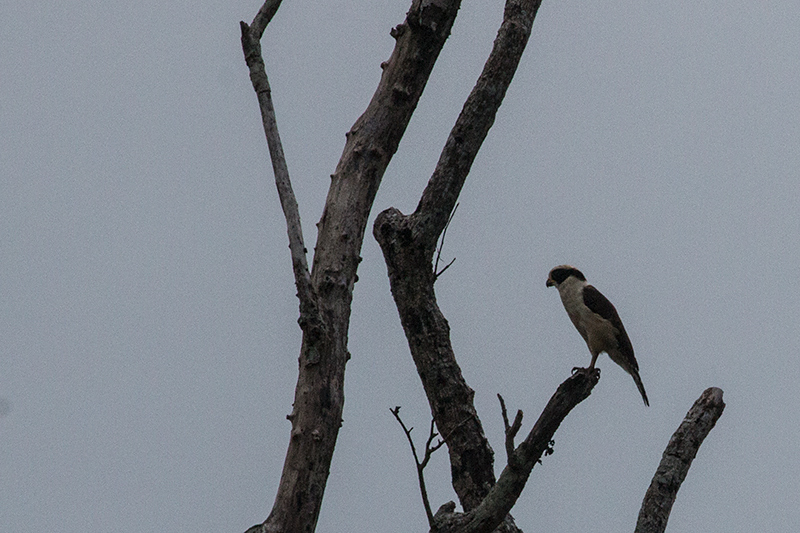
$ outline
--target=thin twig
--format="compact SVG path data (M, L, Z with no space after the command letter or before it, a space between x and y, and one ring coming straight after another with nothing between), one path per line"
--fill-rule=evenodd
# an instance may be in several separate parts
M425 484L423 471L433 453L443 445L445 441L441 440L431 448L430 444L437 435L434 429L434 420L431 421L431 425L430 434L426 443L424 459L420 462L418 456L411 434L413 427L409 428L406 427L399 415L400 406L396 406L395 408L390 410L401 426L411 447L417 470L419 486L424 506L430 529L435 530L434 516L431 509Z
M431 446L433 441L438 435L435 430L435 420L432 419L430 426L429 436L425 446L425 454L422 462L420 466L423 468L427 465L433 453L443 446L446 442L441 438L435 445Z
M439 245L435 262L434 267L434 278L437 279L442 274L454 263L455 259L454 257L441 271L438 271L438 266L446 235L447 230L454 216L459 205L457 202L449 216L447 222L444 227Z
M435 274L435 279L439 279L437 278L442 275L455 261L457 259L454 257L442 270Z

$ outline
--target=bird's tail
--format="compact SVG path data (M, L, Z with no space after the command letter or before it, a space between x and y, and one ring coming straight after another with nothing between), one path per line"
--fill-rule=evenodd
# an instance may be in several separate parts
M631 374L640 393L646 406L649 406L649 401L644 387L641 379L637 371L633 371Z

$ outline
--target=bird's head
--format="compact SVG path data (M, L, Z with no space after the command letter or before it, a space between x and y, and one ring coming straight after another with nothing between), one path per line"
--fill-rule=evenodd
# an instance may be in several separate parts
M574 267L569 265L561 265L554 267L550 272L546 284L547 288L553 286L557 287L570 277L574 277L581 281L586 281L585 277L581 271Z

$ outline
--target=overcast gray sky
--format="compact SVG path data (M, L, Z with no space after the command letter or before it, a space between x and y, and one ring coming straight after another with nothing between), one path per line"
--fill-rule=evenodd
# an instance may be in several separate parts
M710 385L723 388L727 409L702 448L677 498L669 532L800 530L800 435L798 294L800 166L800 5L796 2L544 1L518 73L464 188L442 257L457 260L437 284L439 302L451 325L454 347L499 463L502 459L502 424L495 394L526 413L525 432L570 368L589 363L589 353L545 279L552 265L573 263L616 304L632 340L652 406L645 409L630 377L601 355L602 378L591 396L570 415L555 436L555 453L536 468L513 513L524 531L632 531L644 493L670 436L696 398ZM259 2L33 1L7 3L0 23L0 531L241 531L265 518L273 502L287 443L300 337L287 242L255 99L240 50L238 20L252 20ZM421 445L430 415L393 304L379 247L368 234L353 307L344 420L317 531L427 531L410 451L388 408L398 405ZM402 21L410 0L299 2L285 1L265 36L263 46L285 148L309 245L346 132L368 103L393 44L388 29ZM380 190L372 217L389 206L412 212L444 140L490 49L502 12L502 2L467 0ZM454 498L445 451L438 453L426 473L433 507Z

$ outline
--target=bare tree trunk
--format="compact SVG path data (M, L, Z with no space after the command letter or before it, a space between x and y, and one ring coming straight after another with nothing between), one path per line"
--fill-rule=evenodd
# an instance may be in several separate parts
M319 224L312 270L308 271L297 209L282 156L259 39L280 4L280 0L267 0L250 25L241 22L243 50L260 106L282 205L286 216L294 271L300 305L299 323L303 333L293 411L288 417L293 425L281 479L272 511L260 530L309 533L315 529L342 416L345 363L349 357L347 342L352 295L367 219L384 172L402 137L440 51L449 34L460 4L458 0L413 0L405 21L391 32L397 42L391 57L384 65L381 81L368 107L348 133L343 154L333 175L323 214Z
M644 498L635 530L636 533L661 533L665 531L668 519L679 488L684 480L701 444L713 428L724 411L723 390L713 387L706 390L694 404L670 440L663 454L659 465Z

